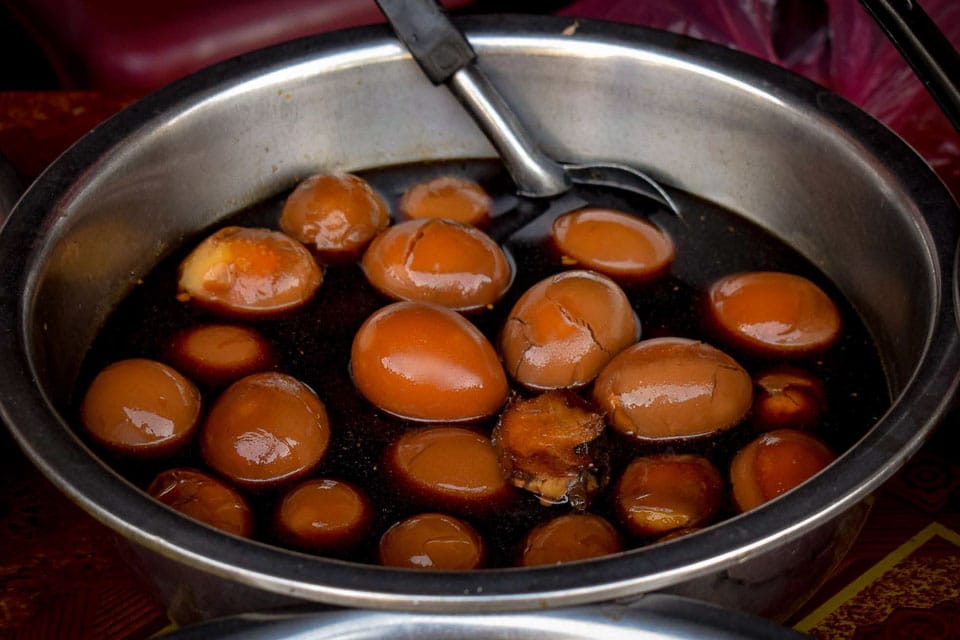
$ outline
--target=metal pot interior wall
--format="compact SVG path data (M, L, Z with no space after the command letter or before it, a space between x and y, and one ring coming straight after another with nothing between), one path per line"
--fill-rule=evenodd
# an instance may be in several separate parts
M757 559L774 557L786 545L850 511L915 449L943 413L960 368L952 297L953 253L957 237L957 207L927 166L889 131L833 94L760 61L704 43L623 25L580 22L572 36L564 19L504 17L465 22L482 65L551 155L564 160L612 159L642 166L662 182L709 198L772 231L821 267L863 316L881 351L892 390L902 398L863 443L828 471L776 504L655 550L639 550L576 567L432 577L310 558L229 538L172 514L111 473L72 435L63 419L81 360L110 309L157 261L186 238L244 206L283 191L317 168L351 170L422 160L491 157L492 149L452 97L429 84L384 28L371 28L302 40L246 56L185 79L135 104L82 140L33 185L0 238L7 294L0 301L2 320L14 329L0 341L0 351L13 365L0 375L4 417L31 458L63 491L134 543L190 572L206 574L214 591L227 583L301 599L383 608L502 610L595 601L670 587Z

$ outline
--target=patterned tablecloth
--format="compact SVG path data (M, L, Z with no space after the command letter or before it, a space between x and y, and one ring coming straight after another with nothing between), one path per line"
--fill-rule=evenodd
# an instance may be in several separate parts
M864 532L841 566L809 603L788 623L817 638L960 638L960 458L958 454L960 413L946 419L927 446L871 498L874 504ZM146 583L121 560L112 534L65 498L29 463L4 433L0 443L0 637L120 639L148 638L170 627L163 608ZM75 139L130 101L129 97L84 93L13 93L0 93L0 150L26 179L32 179Z

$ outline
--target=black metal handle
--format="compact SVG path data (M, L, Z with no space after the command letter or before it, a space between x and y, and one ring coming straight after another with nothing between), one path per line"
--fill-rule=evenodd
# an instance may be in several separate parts
M946 37L915 0L859 0L864 7L886 34L937 102L956 130L960 131L960 56Z
M452 24L441 6L433 0L375 0L397 35L432 82L438 85L444 83L456 72L474 61L476 54L462 32Z
M436 0L375 0L396 34L434 85L444 84L465 107L497 151L522 195L540 198L551 197L566 192L572 184L563 167L542 152L507 103L474 62L476 54L464 35L450 20Z

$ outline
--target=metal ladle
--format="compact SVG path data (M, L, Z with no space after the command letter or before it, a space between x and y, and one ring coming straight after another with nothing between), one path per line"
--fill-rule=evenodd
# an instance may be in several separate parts
M462 32L451 22L442 8L435 0L375 0L396 34L434 85L445 84L472 116L496 150L516 186L518 195L535 199L552 199L571 192L575 184L613 188L639 195L679 215L678 208L665 190L652 178L641 171L622 163L594 162L578 164L558 163L542 151L500 94L475 64L477 55ZM576 208L571 199L560 206L570 209ZM522 215L513 228L524 223Z

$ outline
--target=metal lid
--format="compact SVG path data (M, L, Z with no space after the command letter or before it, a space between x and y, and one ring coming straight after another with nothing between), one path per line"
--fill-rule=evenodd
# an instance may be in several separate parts
M500 614L429 614L309 607L237 615L189 626L164 637L173 640L252 640L257 638L312 640L383 640L416 638L420 640L483 640L487 639L536 640L546 637L562 640L579 640L609 637L640 640L743 640L804 638L802 634L765 619L694 600L666 594L650 594L630 604L605 604L540 611Z

